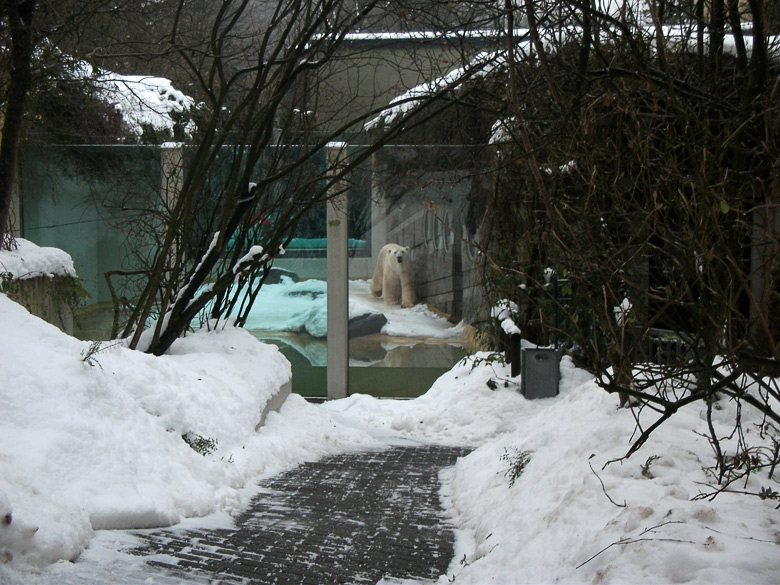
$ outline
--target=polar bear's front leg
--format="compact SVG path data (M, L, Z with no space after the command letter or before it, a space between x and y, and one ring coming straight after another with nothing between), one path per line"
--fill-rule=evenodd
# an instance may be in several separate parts
M380 297L383 291L384 269L383 257L380 254L379 260L376 264L370 286L370 292L375 297Z
M416 305L417 301L414 280L408 275L402 275L400 280L401 290L401 308L408 308Z
M389 270L384 274L383 287L383 292L385 303L391 305L398 305L401 301L400 295L401 291L401 285L399 277Z

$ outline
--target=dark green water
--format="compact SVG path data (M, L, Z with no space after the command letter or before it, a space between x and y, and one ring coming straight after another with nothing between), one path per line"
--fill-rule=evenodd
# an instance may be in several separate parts
M387 350L383 348L385 344L381 338L362 339L350 341L350 357L352 363L358 362L362 365L349 365L348 376L350 394L366 394L378 397L397 398L412 398L422 395L431 387L435 380L466 355L465 350L457 344L420 342L412 346L400 346ZM301 340L287 334L283 340L277 337L269 338L264 332L252 332L263 342L276 344L292 365L292 391L303 396L318 398L327 396L327 375L325 365L311 365L313 361L325 364L325 342L301 344ZM312 344L317 346L312 352Z

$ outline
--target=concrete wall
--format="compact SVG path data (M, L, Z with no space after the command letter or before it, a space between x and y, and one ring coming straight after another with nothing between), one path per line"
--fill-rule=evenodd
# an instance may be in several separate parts
M474 54L485 46L489 39L474 37L469 39L445 38L416 39L413 32L407 35L398 33L394 35L350 35L342 42L335 58L320 70L316 71L308 81L307 109L315 113L318 128L331 131L341 127L361 114L384 108L396 97L421 84L441 77L453 69L468 62ZM352 131L360 131L359 124Z
M383 149L377 156L374 200L383 201L386 211L386 241L410 247L414 263L418 298L457 319L472 322L482 314L481 273L473 247L467 244L471 239L467 218L470 198L480 186L471 168L452 168L457 161L456 146L449 149L454 158L446 154L447 147L428 147L407 146Z
M38 277L11 281L5 283L4 290L11 299L25 307L32 314L56 326L66 333L72 336L74 329L74 310L78 301L77 287L79 286L78 280L70 277L62 276L48 277L42 276Z

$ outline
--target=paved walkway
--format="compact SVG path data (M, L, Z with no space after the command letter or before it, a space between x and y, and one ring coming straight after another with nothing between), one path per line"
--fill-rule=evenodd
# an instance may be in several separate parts
M236 530L181 531L163 530L141 533L147 544L133 553L149 557L147 563L214 584L317 584L377 583L381 578L435 580L446 572L453 555L454 535L440 509L438 472L466 453L463 449L435 446L403 446L385 450L346 454L307 464L263 482L249 509L238 519Z

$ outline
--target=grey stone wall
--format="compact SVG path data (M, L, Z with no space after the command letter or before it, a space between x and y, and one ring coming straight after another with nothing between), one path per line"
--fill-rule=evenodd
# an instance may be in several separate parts
M452 316L453 320L462 320L472 323L484 314L480 267L474 249L466 243L471 239L467 218L471 197L479 195L474 191L480 187L473 171L456 147L428 147L406 146L383 149L377 156L375 164L374 199L382 202L386 210L386 241L410 247L414 263L418 299Z

